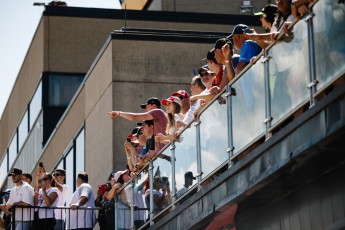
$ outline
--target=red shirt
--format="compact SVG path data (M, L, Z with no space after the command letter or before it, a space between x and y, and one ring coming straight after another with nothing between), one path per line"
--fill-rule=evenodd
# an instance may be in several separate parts
M223 66L214 78L213 78L212 82L212 86L216 86L220 87L221 81L222 81L223 73L224 69L223 71Z

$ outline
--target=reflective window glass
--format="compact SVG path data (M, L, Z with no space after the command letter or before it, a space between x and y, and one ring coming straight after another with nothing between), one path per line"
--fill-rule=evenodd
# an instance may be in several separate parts
M16 133L13 138L9 147L9 166L11 169L11 167L15 160L17 156L17 133Z
M74 169L73 164L74 166L73 148L71 148L65 158L65 162L66 168L65 167L66 173L66 183L70 188L67 200L66 199L66 204L70 204L71 198L75 189L74 186L74 180L75 182L76 178L74 178L74 172L73 174Z
M35 122L41 110L42 106L42 83L40 83L30 103L30 129L31 129Z
M80 85L83 80L84 76L76 76L56 75L52 75L50 76L49 77L49 82L48 105L51 106L56 106L58 107L63 106L67 106L70 102Z
M77 138L76 139L75 143L76 157L76 174L78 174L80 172L85 171L84 166L85 157L84 150L84 128L79 134Z
M28 111L26 111L19 125L18 130L18 144L19 150L20 150L23 144L27 137L28 133Z

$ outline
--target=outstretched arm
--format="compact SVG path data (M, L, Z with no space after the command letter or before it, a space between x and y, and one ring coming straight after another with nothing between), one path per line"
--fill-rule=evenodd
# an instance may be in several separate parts
M128 120L151 120L153 119L152 115L146 112L147 113L134 113L128 112L116 111L112 111L107 113L110 118L113 119L117 118L118 117L122 117Z

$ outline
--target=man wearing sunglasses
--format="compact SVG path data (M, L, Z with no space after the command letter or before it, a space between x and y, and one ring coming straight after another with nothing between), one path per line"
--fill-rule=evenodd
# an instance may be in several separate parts
M53 172L53 177L55 181L56 186L60 192L58 201L57 205L58 207L65 206L65 203L68 196L69 192L70 189L68 185L64 184L66 173L64 169L55 169L54 174ZM56 221L55 230L58 230L65 229L65 221L64 223L65 215L65 210L61 209L56 209L55 212L55 217Z

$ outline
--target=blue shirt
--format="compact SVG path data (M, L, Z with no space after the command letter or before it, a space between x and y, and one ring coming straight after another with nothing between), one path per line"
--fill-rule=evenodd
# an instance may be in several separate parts
M239 62L242 62L249 63L251 58L258 55L261 51L261 47L255 42L250 40L246 40L243 45L241 49Z

